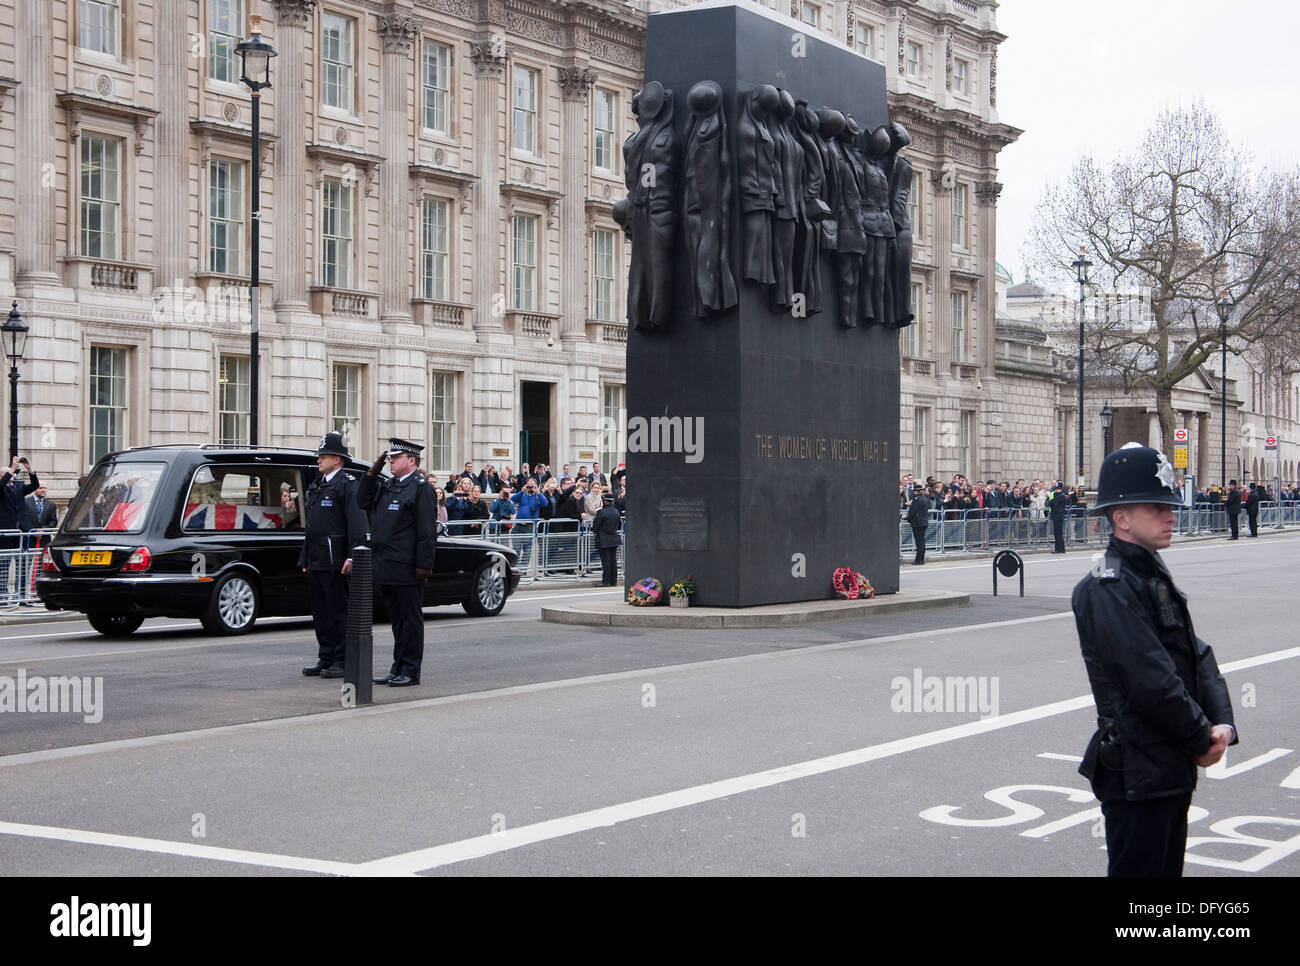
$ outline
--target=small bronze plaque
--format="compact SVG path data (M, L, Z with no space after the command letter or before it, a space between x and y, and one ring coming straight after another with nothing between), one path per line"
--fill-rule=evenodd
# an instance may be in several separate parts
M664 498L659 501L658 513L657 550L708 551L708 505L706 499Z

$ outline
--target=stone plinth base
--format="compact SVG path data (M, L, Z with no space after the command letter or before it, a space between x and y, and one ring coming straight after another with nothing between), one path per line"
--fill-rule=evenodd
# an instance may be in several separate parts
M755 628L799 625L970 604L970 594L938 591L901 591L895 594L858 601L822 600L740 608L708 607L671 608L667 606L635 607L622 602L604 601L542 608L541 619L554 623L593 626L683 628Z

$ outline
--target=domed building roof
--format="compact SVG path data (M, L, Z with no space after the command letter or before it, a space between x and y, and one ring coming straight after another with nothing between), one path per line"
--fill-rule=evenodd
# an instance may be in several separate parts
M1029 298L1044 297L1050 295L1049 289L1027 278L1025 281L1008 287L1006 294L1008 298L1025 297Z

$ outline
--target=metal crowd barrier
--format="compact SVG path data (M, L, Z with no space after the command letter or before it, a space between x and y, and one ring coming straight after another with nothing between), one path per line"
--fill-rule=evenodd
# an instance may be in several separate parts
M518 553L521 584L554 579L570 579L601 575L601 568L597 542L590 522L572 519L524 520L449 521L444 525L448 536L489 541L511 547ZM617 554L618 572L624 573L624 550L626 543L626 517L623 517L620 532L623 538Z
M1021 510L930 510L925 539L927 553L965 552L1055 545L1050 514L1044 512L1040 518L1032 508ZM1175 507L1175 531L1187 536L1227 533L1229 529L1226 508L1217 504L1196 504L1191 507ZM1069 508L1065 519L1064 532L1067 547L1102 547L1108 542L1111 530L1108 519L1104 515L1088 516L1087 509ZM1278 529L1300 525L1300 502L1262 503L1259 507L1258 526ZM900 558L915 553L914 535L910 524L900 516L899 527ZM1248 532L1248 517L1243 508L1239 517L1239 532Z
M40 602L35 591L35 580L40 567L43 550L53 535L55 530L0 530L0 609L12 610L22 606L38 606Z

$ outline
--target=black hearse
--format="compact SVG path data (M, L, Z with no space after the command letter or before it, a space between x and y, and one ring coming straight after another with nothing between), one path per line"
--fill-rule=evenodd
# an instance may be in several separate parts
M304 535L298 507L317 471L314 451L268 447L171 445L134 448L104 456L85 480L43 556L36 583L37 593L48 609L82 611L96 630L111 637L133 633L147 617L197 617L210 633L239 634L251 628L259 616L310 614L307 580L296 564ZM511 548L477 539L454 539L439 534L433 576L425 583L425 606L460 603L473 616L495 616L519 583L518 554ZM365 473L367 466L354 460L344 465L348 472Z

